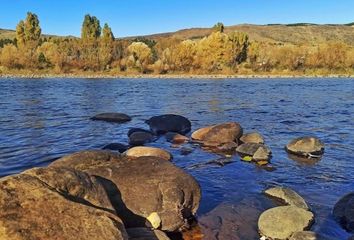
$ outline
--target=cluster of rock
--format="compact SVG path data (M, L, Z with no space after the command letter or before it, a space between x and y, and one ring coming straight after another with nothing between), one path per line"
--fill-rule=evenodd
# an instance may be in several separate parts
M55 161L46 168L35 168L16 175L0 179L0 239L73 239L77 240L84 239L155 239L166 240L170 238L165 233L177 232L189 227L189 223L198 209L201 197L200 186L194 178L171 162L173 157L168 151L158 148L142 146L155 140L163 134L167 141L175 144L196 143L206 150L217 153L230 154L238 153L244 161L251 161L261 165L268 164L271 157L271 150L264 143L263 137L257 133L244 134L241 125L236 122L231 122L214 125L199 129L192 133L191 138L184 136L191 131L191 122L183 116L168 114L150 118L146 121L150 129L134 128L127 133L129 140L129 144L113 143L105 146L103 150L84 151L65 156ZM305 201L297 194L289 189L276 188L265 191L267 195L281 199L288 205L270 209L261 214L258 222L260 235L274 239L311 239L300 237L313 234L302 231L310 228L314 218ZM323 152L323 144L317 139L295 139L285 147L288 152L307 157L316 157ZM120 113L103 113L93 117L92 120L122 123L132 120L130 116ZM347 220L353 215L347 216L347 208L339 207L335 211L348 230L354 227L352 220ZM348 205L352 201L349 197L342 201ZM229 161L222 158L218 163L225 164Z

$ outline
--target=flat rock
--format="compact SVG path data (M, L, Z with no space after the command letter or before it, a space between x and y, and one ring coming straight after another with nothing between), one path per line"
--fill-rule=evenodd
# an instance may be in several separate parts
M285 240L289 238L296 232L306 230L313 224L314 220L314 215L309 211L293 206L282 206L278 207L272 208L262 213L258 221L258 226L260 234L269 238L274 239Z
M308 157L320 157L324 152L324 145L318 138L312 137L301 137L295 139L291 141L286 145L286 149L289 153L301 156Z
M237 147L236 151L240 154L241 157L248 156L252 157L254 161L261 161L263 160L268 161L271 157L271 150L266 146L262 144L252 143L244 143Z
M182 144L189 141L189 138L185 136L178 133L172 132L167 132L165 136L167 141L172 143L175 144Z
M264 144L264 139L261 134L260 134L256 132L252 132L254 133L249 133L242 135L242 137L240 139L241 142L244 143L251 143Z
M316 233L311 231L299 231L301 232L297 232L292 235L289 240L324 240L324 238L320 236Z
M207 128L203 128L196 131L192 134L192 139L203 142L206 145L214 145L227 143L232 142L238 142L238 140L242 135L243 130L239 123L233 122L228 122L230 123L226 123L205 127Z
M290 188L280 187L274 187L269 189L268 189L264 192L266 195L277 199L288 205L294 206L308 210L309 208L307 204L303 198L297 193L291 189Z
M111 143L109 144L104 146L102 149L104 150L119 151L117 152L122 153L126 151L129 147L127 145L119 143Z
M157 135L162 134L164 134L168 132L175 132L183 135L186 134L191 131L191 122L186 118L182 116L178 115L170 114L165 114L167 115L162 115L153 117L146 121L146 122L149 126L152 132Z
M86 172L97 176L105 188L118 216L122 219L127 228L136 227L144 227L148 217L154 214L160 219L160 224L159 229L166 231L177 231L182 227L187 225L187 219L193 217L199 206L201 195L201 191L199 185L195 179L190 175L170 162L160 158L152 157L141 157L134 159L127 157L121 157L118 161L114 158L109 161L94 161L81 158L80 162L73 157L69 156L63 160L59 159L50 166L65 166ZM79 154L75 154L79 158ZM71 158L71 161L66 160Z
M354 192L346 195L339 200L335 205L333 210L333 214L336 219L342 226L344 228L348 231L353 232L354 230Z
M133 146L140 146L145 144L148 143L152 142L154 139L154 135L152 133L146 132L141 132L137 131L132 133L129 135L129 144Z
M93 120L102 121L118 123L122 123L126 122L131 121L131 117L123 113L100 113L102 114L95 115L95 116L90 119Z
M124 153L125 156L130 157L138 158L141 157L156 157L169 161L172 159L172 155L168 152L165 150L159 148L151 147L145 147L139 146L141 147L135 147L131 148Z
M106 240L129 239L121 220L116 214L103 187L94 177L82 172L64 168L59 168L53 169L49 168L45 169L36 168L25 172L21 174L0 179L0 239L22 240L37 239L50 239L57 240L61 239L72 240L85 240L89 239Z
M153 135L153 132L149 131L151 130L147 130L142 128L130 128L127 134L128 137L130 137L130 135L136 132L144 132L149 133Z
M159 230L153 230L146 228L129 228L128 227L127 232L129 236L129 240L170 240L170 238L163 232Z

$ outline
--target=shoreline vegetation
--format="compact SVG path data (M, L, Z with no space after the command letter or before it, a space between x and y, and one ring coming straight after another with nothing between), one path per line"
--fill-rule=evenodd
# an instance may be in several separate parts
M94 16L86 15L81 27L81 37L63 37L42 35L39 19L37 15L29 12L25 20L21 20L17 26L14 38L0 38L0 77L5 78L170 78L292 78L354 77L354 43L341 38L334 40L307 40L303 42L297 42L271 41L254 39L245 32L239 31L231 31L221 23L215 24L207 34L180 38L175 36L123 38L117 39L107 23L101 27L100 21ZM288 37L295 40L295 34ZM329 30L328 34L333 34L333 30ZM311 31L303 34L312 35ZM307 36L303 39L312 39ZM273 33L267 32L268 36ZM280 33L286 35L285 31Z

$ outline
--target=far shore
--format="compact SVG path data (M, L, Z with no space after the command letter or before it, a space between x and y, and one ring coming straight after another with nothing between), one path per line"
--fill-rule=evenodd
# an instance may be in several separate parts
M354 78L354 75L338 74L315 75L287 74L247 74L249 75L241 74L234 74L230 75L224 74L113 74L95 73L61 74L36 73L30 74L29 73L23 74L0 74L0 78L29 78L34 79L49 78L53 79L56 78L77 78L100 79L109 79L113 78L118 79L140 79L144 78L151 79L251 79L255 78L264 79L274 79L283 78L285 79L294 78Z

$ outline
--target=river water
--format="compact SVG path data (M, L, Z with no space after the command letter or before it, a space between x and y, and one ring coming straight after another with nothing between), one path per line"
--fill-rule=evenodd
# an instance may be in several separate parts
M184 168L198 180L202 188L203 197L198 215L202 215L224 202L233 203L262 197L262 191L268 187L278 185L290 187L300 193L306 200L315 214L316 222L312 229L332 239L345 239L349 236L333 219L331 215L332 208L338 199L345 194L354 190L354 79L178 79L0 79L0 176L10 175L37 166L46 166L54 159L72 152L89 149L99 149L111 142L127 142L127 131L133 127L149 127L143 122L152 116L169 113L180 114L191 120L193 130L208 125L236 120L241 124L245 132L258 131L265 137L266 143L272 150L273 154L272 164L277 170L267 171L252 164L241 162L237 156L233 157L234 162L223 167L210 165L201 168L189 169L188 166L218 158L216 154L207 153L200 149L192 146L186 146L194 150L186 156L180 148L173 148L162 138L150 145L165 148L173 153L175 164ZM326 145L325 153L321 161L313 164L307 164L289 159L283 148L291 139L305 135L313 135L319 137ZM91 116L104 112L123 112L133 117L132 121L122 125L88 120Z

